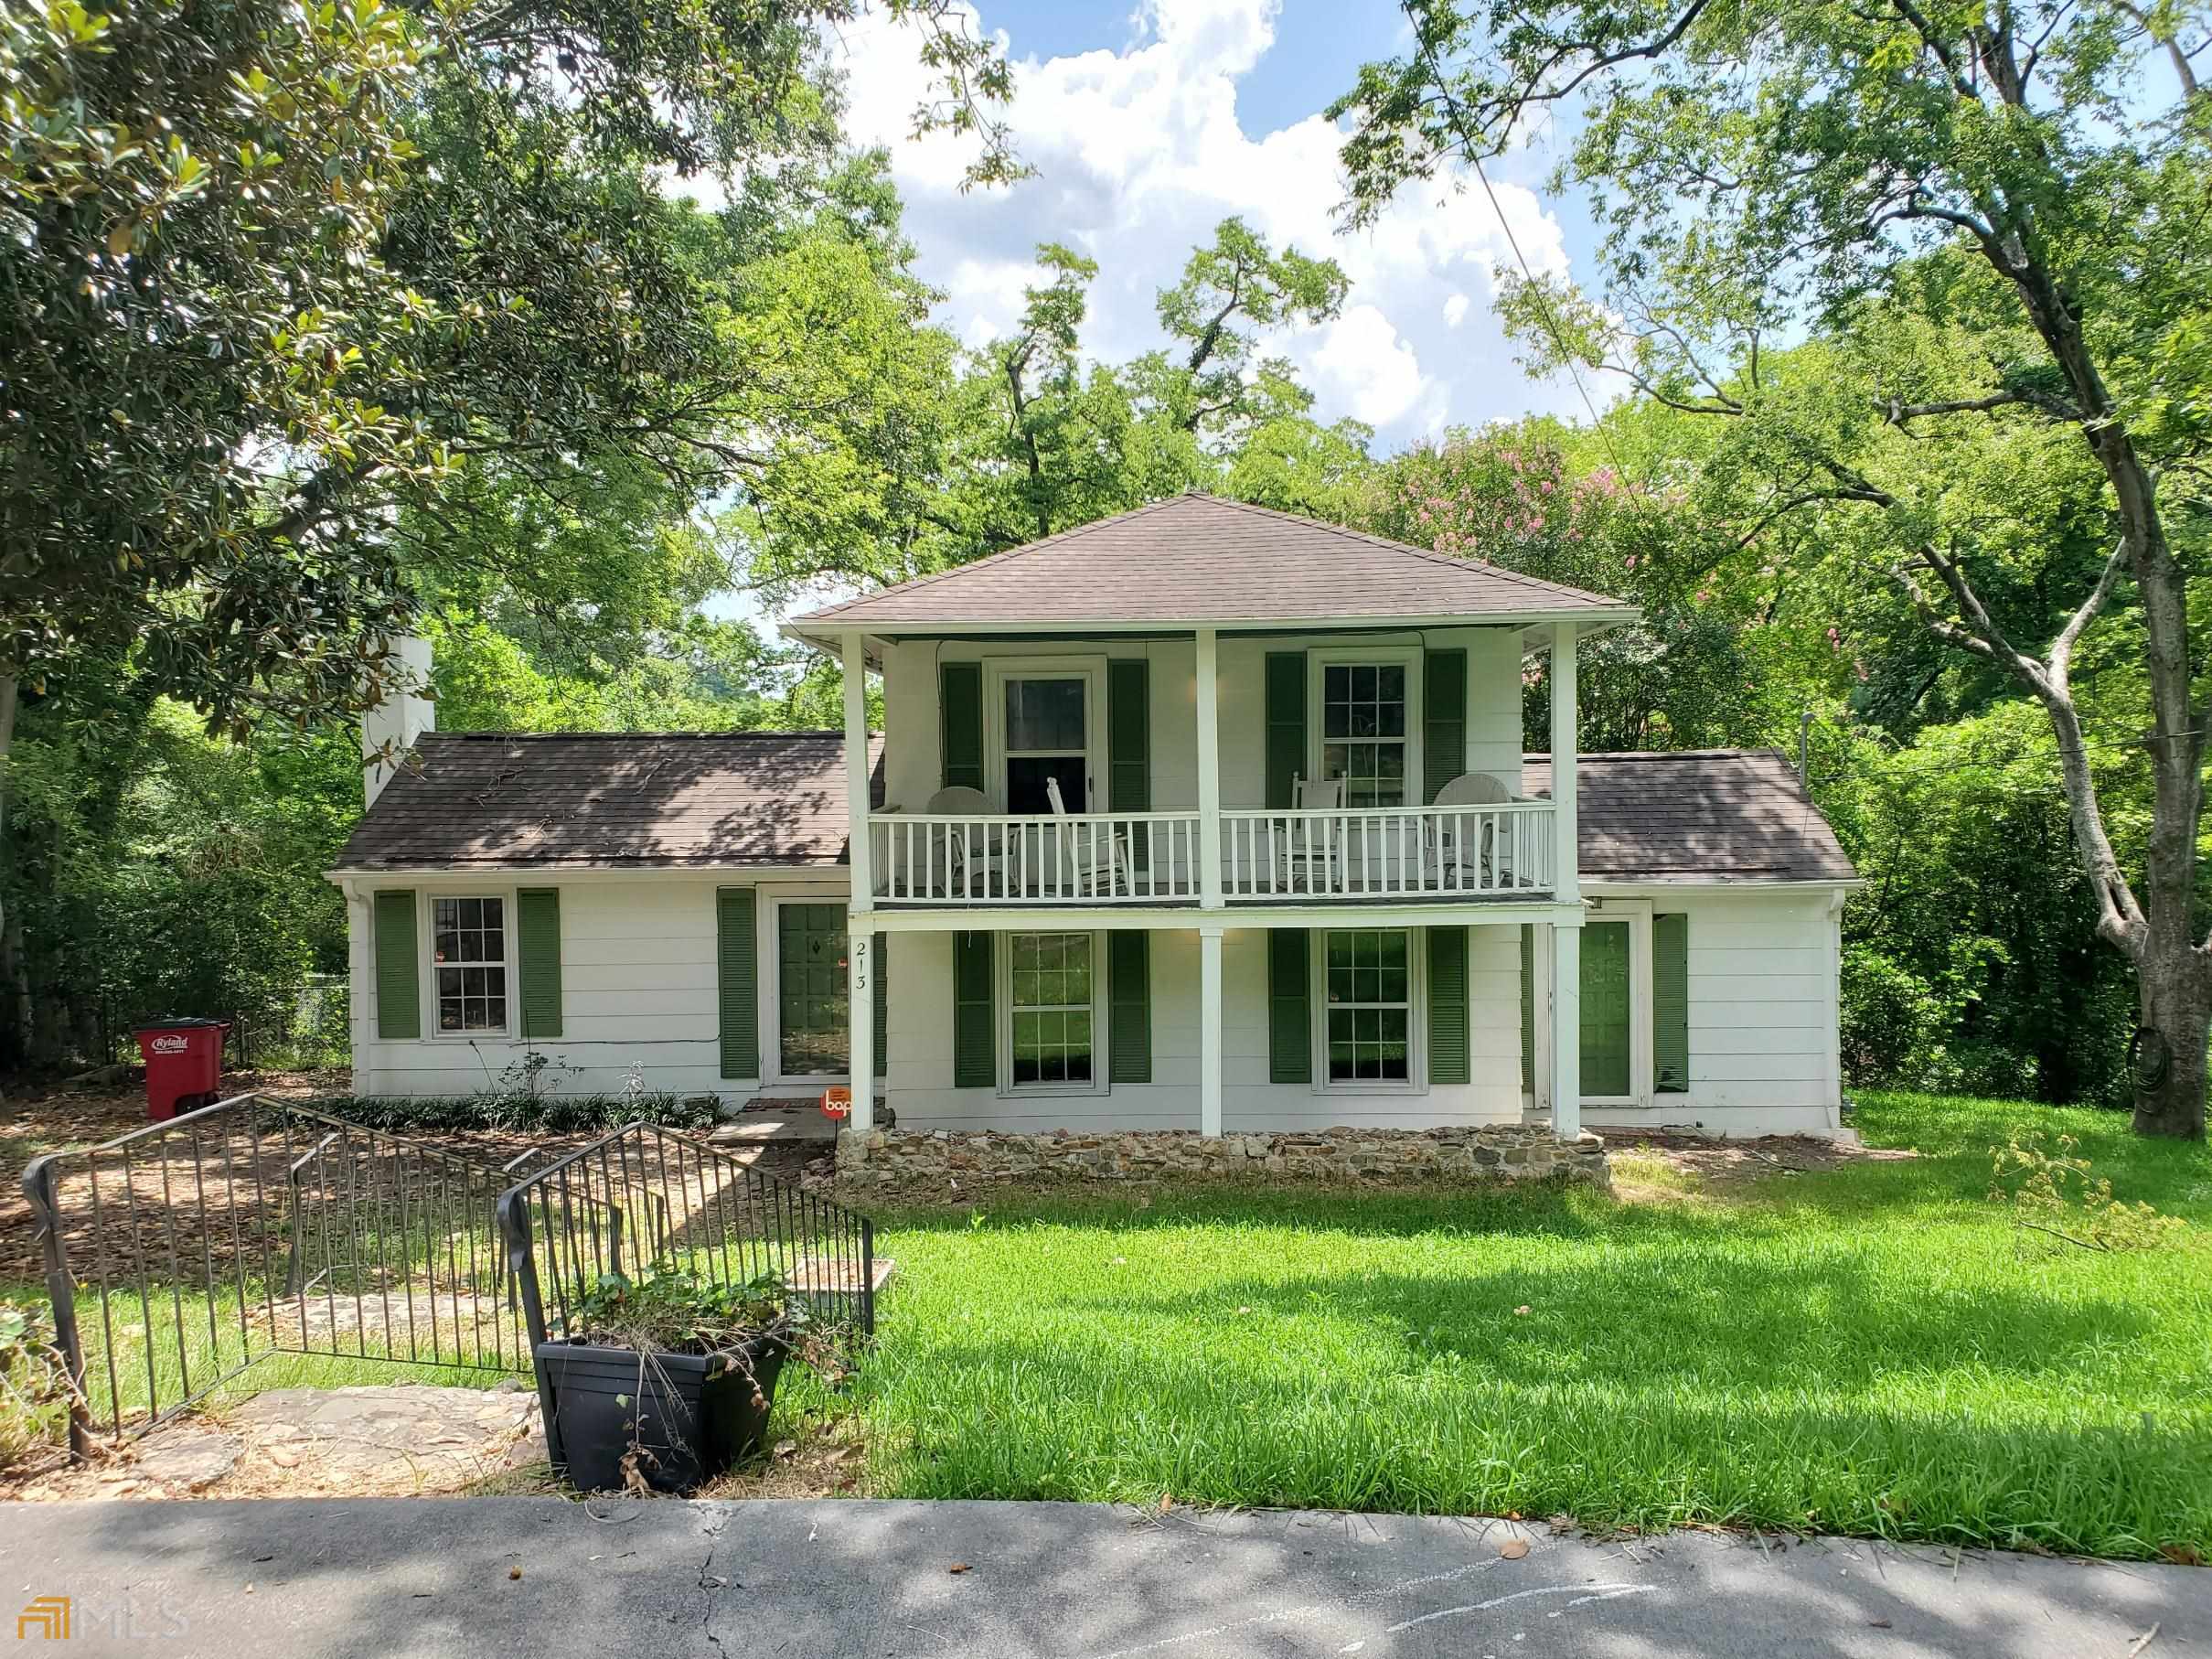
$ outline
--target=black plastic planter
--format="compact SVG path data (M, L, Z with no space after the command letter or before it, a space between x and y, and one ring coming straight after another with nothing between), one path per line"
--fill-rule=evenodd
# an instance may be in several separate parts
M778 1376L789 1345L779 1333L756 1337L734 1354L700 1356L667 1354L642 1356L636 1350L572 1343L542 1342L534 1350L553 1416L547 1439L556 1469L581 1491L613 1490L625 1486L623 1460L636 1446L638 1472L657 1490L683 1495L758 1450L764 1436Z

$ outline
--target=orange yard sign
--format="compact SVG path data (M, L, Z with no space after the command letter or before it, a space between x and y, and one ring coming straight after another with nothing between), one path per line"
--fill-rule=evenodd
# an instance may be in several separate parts
M819 1108L826 1117L835 1119L849 1118L851 1108L851 1092L847 1086L832 1086L825 1090Z

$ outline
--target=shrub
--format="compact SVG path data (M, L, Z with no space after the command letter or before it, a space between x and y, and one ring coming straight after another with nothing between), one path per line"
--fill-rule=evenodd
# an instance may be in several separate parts
M710 1129L721 1120L719 1107L712 1097L680 1097L667 1092L576 1095L534 1094L524 1088L460 1097L344 1097L316 1100L316 1108L371 1129L398 1132L441 1130L534 1131L553 1135L610 1130L639 1118L670 1129Z

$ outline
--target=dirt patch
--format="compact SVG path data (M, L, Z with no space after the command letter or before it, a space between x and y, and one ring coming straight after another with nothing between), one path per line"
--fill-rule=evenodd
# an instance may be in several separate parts
M0 1487L0 1497L30 1502L107 1498L141 1500L331 1495L438 1495L469 1491L508 1471L543 1461L536 1392L513 1383L486 1390L404 1384L385 1386L273 1389L209 1413L192 1413L80 1466L63 1466Z
M1811 1136L1775 1136L1725 1140L1680 1131L1640 1130L1609 1127L1602 1130L1614 1167L1616 1191L1630 1201L1725 1192L1774 1177L1814 1173L1870 1162L1911 1160L1919 1155L1908 1150L1872 1148Z

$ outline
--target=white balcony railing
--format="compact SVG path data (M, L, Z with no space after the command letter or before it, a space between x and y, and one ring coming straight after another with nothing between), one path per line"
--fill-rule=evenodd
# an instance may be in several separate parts
M1555 841L1550 801L1520 801L1476 807L1224 811L1220 823L1223 896L1229 902L1525 897L1547 895L1554 887ZM1188 904L1201 900L1200 820L1196 813L1080 814L1053 817L908 815L893 812L871 818L875 895L883 903L956 906L1065 903Z
M1064 902L1153 904L1191 903L1199 899L1199 819L1195 813L1124 813L1032 817L889 814L871 819L875 894L884 902L960 905Z
M1372 899L1532 896L1550 892L1554 862L1553 809L1549 801L1521 801L1484 806L1224 812L1222 825L1224 897L1230 900L1298 899Z

